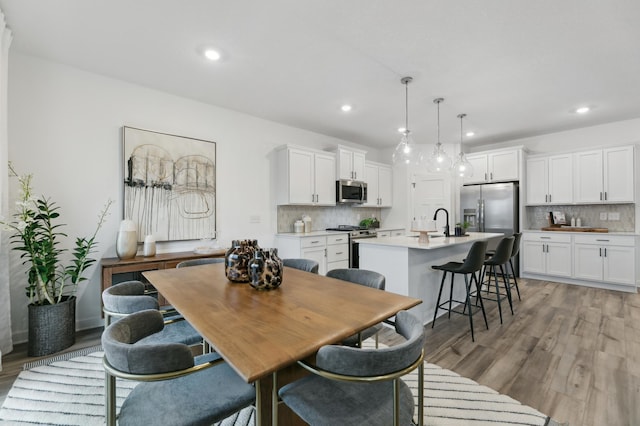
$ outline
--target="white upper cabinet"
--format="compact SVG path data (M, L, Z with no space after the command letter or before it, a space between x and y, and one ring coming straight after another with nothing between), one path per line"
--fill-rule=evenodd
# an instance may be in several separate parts
M574 202L579 203L619 203L634 202L634 146L629 146L618 147L574 153Z
M357 150L340 147L335 152L337 156L336 180L342 179L359 180L361 181L365 179L365 156L366 152Z
M473 177L463 179L465 184L495 182L516 181L520 180L520 149L504 150L483 153L478 153L467 155L467 158L473 167Z
M276 167L275 192L277 196L277 204L282 205L290 204L305 205L321 205L330 206L336 204L335 174L336 162L334 154L321 151L315 151L296 147L288 146L276 152Z
M546 157L538 157L528 158L526 164L526 190L527 204L539 205L542 204L564 204L573 202L572 157L571 153Z
M370 162L365 163L365 169L364 180L367 184L367 203L365 203L361 206L368 207L391 207L392 203L392 168L386 165Z

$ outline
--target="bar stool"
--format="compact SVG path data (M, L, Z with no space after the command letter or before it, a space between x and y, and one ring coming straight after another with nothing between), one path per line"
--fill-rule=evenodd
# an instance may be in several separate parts
M433 319L432 324L432 328L434 327L437 315L439 309L447 310L449 319L452 312L464 315L468 315L471 331L472 341L475 341L473 321L472 317L474 313L472 310L470 298L471 294L471 282L475 281L476 291L476 307L479 300L486 328L488 329L488 324L477 278L475 273L480 271L484 264L486 248L488 243L485 239L473 243L464 262L450 262L443 265L436 265L431 267L436 270L442 270L443 274ZM453 300L453 287L455 274L463 274L465 281L466 301ZM440 302L447 273L451 273L451 279L449 301ZM458 311L452 309L452 302L464 304L464 308L462 312ZM471 279L467 276L471 273Z
M522 233L513 233L514 241L513 248L509 260L509 264L511 271L511 275L507 269L508 276L513 278L513 284L511 284L511 288L515 288L518 296L518 299L521 300L516 274L513 261L514 262L516 257L519 253ZM487 257L493 256L496 250L487 250Z
M501 304L501 296L503 296L500 290L496 268L499 268L503 279L506 294L512 315L514 315L509 280L508 276L505 272L506 266L511 258L515 238L512 236L506 237L501 240L492 256L484 261L484 267L482 271L482 276L481 283L484 284L484 279L486 272L488 266L489 270L489 278L487 284L487 292L496 295L496 299L484 298L487 300L496 301L498 305L500 319L500 323L503 323ZM495 292L491 291L491 278L493 274L495 285ZM479 298L479 290L475 297Z

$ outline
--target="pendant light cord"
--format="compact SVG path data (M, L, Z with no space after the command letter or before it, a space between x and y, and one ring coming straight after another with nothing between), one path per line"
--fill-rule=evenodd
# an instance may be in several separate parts
M459 119L460 117L460 154L463 154L463 120L465 116L466 118L466 114L462 113L457 116Z
M409 133L408 118L409 114L408 111L409 107L408 106L408 85L409 81L405 81L405 133L407 134Z

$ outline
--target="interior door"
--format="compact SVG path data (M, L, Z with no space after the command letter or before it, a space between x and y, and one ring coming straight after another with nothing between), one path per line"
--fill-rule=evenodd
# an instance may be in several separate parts
M415 174L412 193L413 215L414 220L432 220L435 212L439 208L445 208L449 213L449 225L452 230L455 223L451 223L454 217L451 207L451 179L447 176L428 174ZM439 213L436 224L438 231L442 231L446 223L446 216Z

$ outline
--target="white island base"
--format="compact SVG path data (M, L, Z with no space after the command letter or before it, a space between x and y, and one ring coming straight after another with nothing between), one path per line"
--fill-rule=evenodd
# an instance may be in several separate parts
M359 241L359 262L360 268L379 272L386 277L386 291L421 299L423 303L410 310L426 324L432 321L443 271L432 270L431 266L444 264L451 261L462 261L466 256L473 242L479 240L499 238L504 234L496 233L470 233L464 237L430 237L428 243L419 243L418 238L409 236L363 239ZM464 277L456 273L454 291L454 298L458 300L464 300ZM442 300L448 300L450 280L447 276L447 284L443 290ZM439 315L445 314L445 311L440 311Z

